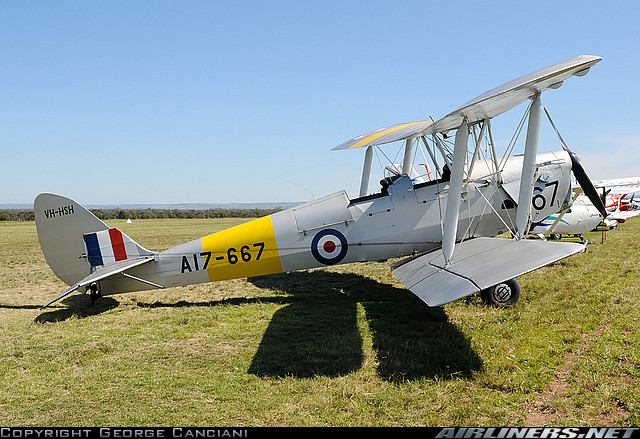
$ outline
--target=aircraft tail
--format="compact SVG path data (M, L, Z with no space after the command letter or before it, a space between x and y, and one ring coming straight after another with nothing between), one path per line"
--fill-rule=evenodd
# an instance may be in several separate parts
M153 253L145 249L119 230L115 228L111 228L88 210L73 200L59 195L45 193L38 195L34 203L35 219L38 236L43 253L47 262L56 276L68 285L74 284L85 278L99 267L109 265L120 261L153 255Z

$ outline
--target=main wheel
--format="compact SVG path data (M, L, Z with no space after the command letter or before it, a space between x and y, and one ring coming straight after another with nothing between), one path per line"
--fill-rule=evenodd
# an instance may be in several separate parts
M520 299L520 289L519 284L515 278L504 282L500 283L481 292L481 297L484 302L490 306L501 307L513 305Z

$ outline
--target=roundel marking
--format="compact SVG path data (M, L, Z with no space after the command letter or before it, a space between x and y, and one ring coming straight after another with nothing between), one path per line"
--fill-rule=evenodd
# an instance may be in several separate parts
M313 239L311 245L311 250L312 254L317 261L326 265L331 265L339 263L345 257L348 250L348 242L344 235L340 232L334 229L324 229L316 234Z

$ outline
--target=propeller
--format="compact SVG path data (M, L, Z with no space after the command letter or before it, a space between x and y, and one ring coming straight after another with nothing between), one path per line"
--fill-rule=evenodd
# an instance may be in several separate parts
M600 196L601 199L603 204L606 206L606 199L608 195L611 191L611 189L607 190L606 191L604 187L602 189L602 193Z
M581 188L582 188L585 194L605 219L607 216L607 211L604 203L593 184L586 173L580 162L578 155L570 150L562 138L551 118L546 108L545 107L545 112L551 124L557 135L564 150L569 154L572 165L572 171Z

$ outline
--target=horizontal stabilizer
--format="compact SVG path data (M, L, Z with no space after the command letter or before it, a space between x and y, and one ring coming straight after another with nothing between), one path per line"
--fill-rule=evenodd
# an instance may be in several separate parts
M499 238L480 237L457 243L452 264L445 267L444 255L440 249L398 262L391 267L394 277L430 306L439 306L475 293L585 250L585 245L578 243L554 242L531 240L518 240Z
M123 260L106 266L101 267L51 300L45 304L42 308L44 308L61 299L76 290L89 285L94 282L105 279L112 276L123 272L128 269L138 266L156 259L154 256L148 256L143 258Z

